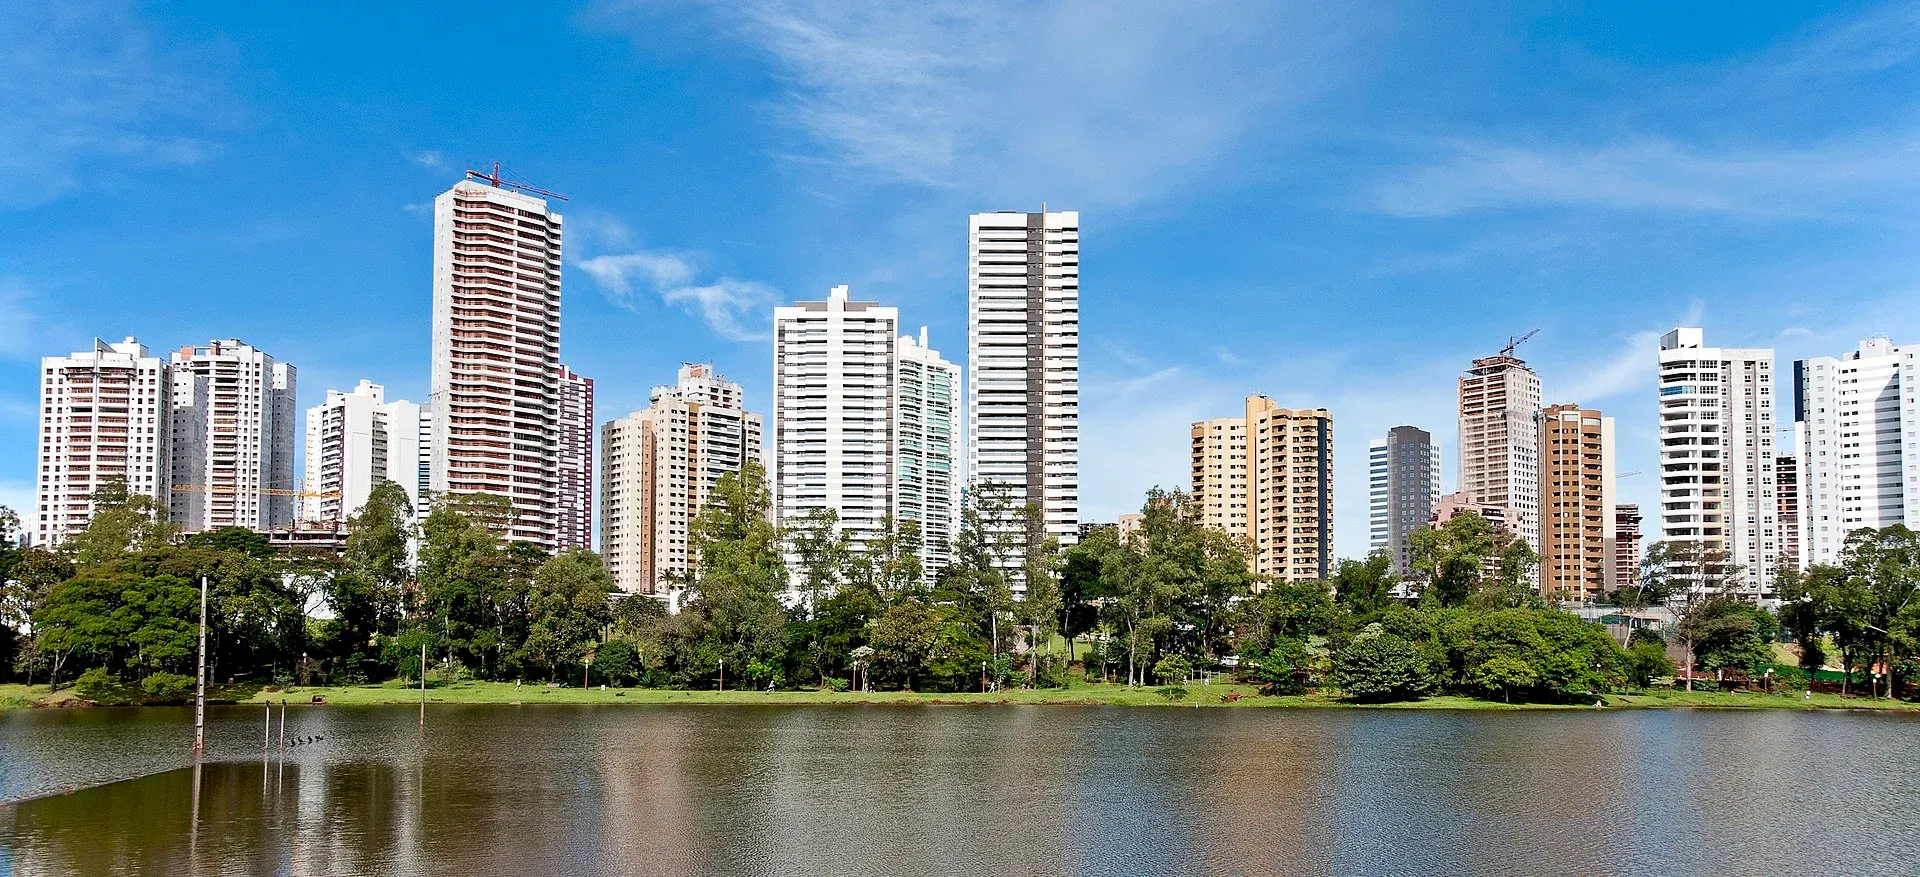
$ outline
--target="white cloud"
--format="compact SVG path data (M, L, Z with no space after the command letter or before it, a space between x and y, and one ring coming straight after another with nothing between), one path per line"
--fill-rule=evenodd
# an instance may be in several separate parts
M787 152L803 166L835 173L842 184L906 184L947 189L996 204L1071 203L1080 208L1141 202L1185 183L1255 132L1274 129L1276 119L1341 78L1353 36L1369 27L1368 16L1302 2L1258 4L1223 3L1061 2L994 4L939 2L901 4L768 0L713 5L724 32L765 54L784 91L773 107L776 118L810 141ZM612 7L601 16L652 39L651 22L634 25L629 7Z
M414 164L427 169L437 171L447 171L451 169L440 150L425 150L412 154L409 158Z
M8 181L0 190L0 210L33 207L90 185L96 176L122 176L147 168L200 164L220 150L204 133L223 115L210 100L221 91L213 84L180 72L206 68L205 59L185 58L157 47L126 4L117 2L28 2L11 4L0 20L0 115L0 176Z
M29 302L30 297L25 287L16 281L0 277L0 357L25 360L35 360L48 351L43 350L48 332Z
M699 274L693 255L664 251L640 251L598 256L579 261L575 264L590 275L614 303L630 310L638 309L638 296L651 292L663 301L701 317L716 334L733 341L759 341L770 337L764 328L750 328L762 324L777 295L774 289L766 284L727 277L696 283Z

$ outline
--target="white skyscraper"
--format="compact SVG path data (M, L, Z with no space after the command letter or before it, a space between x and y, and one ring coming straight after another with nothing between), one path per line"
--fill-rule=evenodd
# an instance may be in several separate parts
M171 356L170 373L173 384L169 418L172 427L171 518L189 532L239 526L259 531L292 525L294 519L296 408L296 369L236 338L180 348Z
M1706 348L1700 328L1676 328L1662 337L1659 354L1660 374L1662 538L1670 542L1687 542L1730 552L1729 562L1741 566L1742 591L1750 597L1772 598L1772 577L1780 543L1776 507L1773 349Z
M419 510L419 472L421 460L421 405L403 400L385 401L383 386L363 380L351 391L328 390L325 402L306 411L305 497L302 503L302 520L313 523L342 525L363 507L375 483L390 479L405 491L410 507Z
M1907 497L1920 498L1920 390L1914 364L1920 348L1895 345L1886 338L1870 338L1842 357L1818 357L1795 362L1794 415L1799 442L1799 521L1780 520L1780 528L1799 527L1801 565L1838 563L1848 532L1861 527L1878 528L1898 524L1920 530L1920 501L1908 502Z
M170 496L170 434L167 421L171 391L167 364L131 337L114 344L97 340L91 350L42 359L35 510L21 525L36 546L53 547L86 527L92 516L94 493L110 486L122 486L131 494L152 497L164 513Z
M904 336L899 339L895 405L895 520L917 520L921 530L923 570L929 583L938 570L951 563L951 543L957 524L960 482L956 419L960 378L958 366L943 359L938 352L929 347L926 327L922 327L918 338Z
M893 468L897 309L850 299L847 286L836 286L825 301L809 301L774 309L774 500L777 522L788 527L811 509L832 509L856 551L883 532L884 519L893 512L896 486Z
M544 200L474 180L464 180L435 199L433 272L430 479L432 493L482 493L508 498L515 512L506 537L553 549L559 545L559 475L560 361L562 219Z
M1077 211L1031 213L1001 212L971 215L969 230L969 270L968 477L975 483L996 482L1010 487L1014 503L1039 505L1047 531L1065 545L1078 539L1079 219Z
M695 560L690 545L690 525L722 474L739 471L747 462L763 463L761 416L744 410L741 386L716 374L710 364L683 364L676 385L654 387L650 407L604 423L600 434L600 550L608 569L622 589L630 593L663 594L672 577L686 572Z
M559 390L559 465L557 530L560 548L589 549L592 545L592 527L594 456L594 379L579 375L563 364L556 378Z

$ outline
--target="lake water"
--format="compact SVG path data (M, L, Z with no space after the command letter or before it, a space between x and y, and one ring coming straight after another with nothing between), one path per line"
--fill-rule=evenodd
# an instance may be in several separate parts
M260 710L211 707L208 762L195 773L190 759L191 711L169 709L0 712L0 811L0 875L144 873L412 875L679 874L1357 874L1911 874L1920 871L1920 719L1862 713L1656 711L1497 713L1419 711L1038 707L694 707L430 706L422 733L414 707L290 707L288 735L324 738L262 763Z

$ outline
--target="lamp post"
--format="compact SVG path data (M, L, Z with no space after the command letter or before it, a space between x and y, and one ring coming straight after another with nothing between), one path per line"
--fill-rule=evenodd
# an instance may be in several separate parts
M724 658L719 660L719 684L718 691L724 692Z
M987 663L984 659L981 663L981 692L984 694L987 690Z

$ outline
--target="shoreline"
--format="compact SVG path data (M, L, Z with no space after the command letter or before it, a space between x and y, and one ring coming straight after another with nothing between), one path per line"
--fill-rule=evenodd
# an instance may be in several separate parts
M1648 709L1685 709L1920 712L1920 704L1859 696L1776 694L1745 692L1692 692L1660 690L1605 696L1605 704L1511 703L1452 695L1435 695L1418 700L1386 703L1358 703L1323 693L1277 696L1259 695L1255 686L1240 684L1190 685L1184 698L1169 700L1152 688L1080 683L1065 689L940 693L908 692L836 692L810 689L766 691L753 690L589 689L491 682L464 682L425 690L428 705L559 705L894 706L1086 706L1293 709L1445 710L1491 712ZM309 705L317 694L333 706L407 706L420 704L420 689L392 684L357 686L264 687L254 683L209 686L208 703L218 705L280 703ZM140 704L97 704L80 697L69 688L50 695L44 686L0 685L0 710L127 707Z

